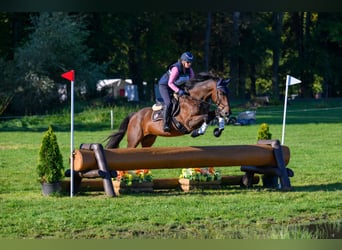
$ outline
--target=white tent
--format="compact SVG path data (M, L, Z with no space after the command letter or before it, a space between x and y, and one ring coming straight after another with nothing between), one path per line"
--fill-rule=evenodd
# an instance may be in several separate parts
M130 79L106 79L98 81L97 86L97 91L102 91L102 89L107 88L109 93L113 96L114 100L115 99L119 97L127 97L128 101L138 101L139 99L137 86L132 84L132 80Z

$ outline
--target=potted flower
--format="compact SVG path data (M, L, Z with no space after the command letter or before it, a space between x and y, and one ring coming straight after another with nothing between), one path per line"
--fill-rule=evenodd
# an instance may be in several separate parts
M59 193L61 190L61 181L63 177L64 168L62 155L59 148L56 135L55 135L51 124L43 137L39 152L39 156L37 168L38 177L39 177L38 181L42 184L42 191L43 195L49 195L55 193Z
M220 171L217 170L213 167L210 167L206 168L188 168L182 169L182 173L179 177L179 183L183 191L187 192L196 187L205 188L219 188L221 185L221 176Z
M112 183L113 181L114 190L117 196L118 196L123 193L134 192L136 193L141 192L152 192L153 190L153 180L152 175L150 170L146 169L138 169L140 170L121 171L117 171L117 177L113 179Z

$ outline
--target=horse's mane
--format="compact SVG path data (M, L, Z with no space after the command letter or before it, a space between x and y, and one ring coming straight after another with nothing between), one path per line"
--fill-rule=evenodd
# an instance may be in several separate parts
M185 84L185 88L187 89L191 89L198 84L200 84L205 81L211 79L218 80L219 78L218 76L213 74L214 73L208 72L201 72L197 74L196 74L194 78L189 81Z

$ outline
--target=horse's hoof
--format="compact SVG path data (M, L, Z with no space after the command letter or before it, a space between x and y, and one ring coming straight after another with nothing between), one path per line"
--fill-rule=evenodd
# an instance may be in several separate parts
M191 137L195 138L201 135L203 134L201 134L196 130L195 130L191 133Z
M222 133L223 129L215 128L213 132L215 137L220 137L221 133Z

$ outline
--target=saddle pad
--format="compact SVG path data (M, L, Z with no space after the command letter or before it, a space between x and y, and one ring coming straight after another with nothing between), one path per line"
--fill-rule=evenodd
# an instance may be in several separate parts
M154 111L158 111L162 109L163 107L163 105L161 104L155 104L152 106L152 110Z

